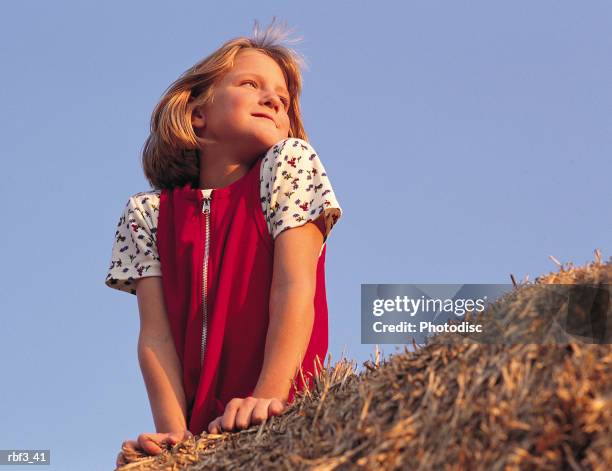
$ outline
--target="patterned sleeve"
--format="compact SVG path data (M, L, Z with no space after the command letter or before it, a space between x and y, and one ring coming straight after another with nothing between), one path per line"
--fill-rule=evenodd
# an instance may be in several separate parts
M342 211L322 163L313 147L303 139L289 138L278 143L268 151L262 162L261 187L261 200L269 231L274 239L287 229L301 226L310 221L315 222L319 216L323 215L322 224L316 224L323 232L325 243L332 229L342 215Z
M105 282L107 286L136 295L134 280L140 278L152 276L161 276L161 267L156 244L156 218L158 206L149 201L156 195L143 192L130 197L124 209L117 226L110 264Z

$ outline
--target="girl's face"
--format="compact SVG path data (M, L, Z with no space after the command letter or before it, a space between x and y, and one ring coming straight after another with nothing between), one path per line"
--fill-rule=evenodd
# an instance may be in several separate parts
M290 96L288 92L282 69L271 57L259 51L247 49L238 53L235 58L234 65L214 86L213 102L195 109L192 114L192 123L195 133L200 137L224 144L243 152L260 154L279 141L287 137L290 125L288 114Z

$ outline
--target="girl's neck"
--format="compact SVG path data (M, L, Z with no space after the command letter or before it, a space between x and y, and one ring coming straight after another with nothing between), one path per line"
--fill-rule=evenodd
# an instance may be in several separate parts
M206 163L203 166L201 160L200 169L199 188L204 189L217 189L227 187L239 179L247 173L249 169L249 167L242 164L227 164L217 161L214 166Z
M199 189L218 189L227 187L239 179L247 173L251 167L252 162L246 162L231 156L231 153L211 153L210 150L206 153L200 151L200 164Z

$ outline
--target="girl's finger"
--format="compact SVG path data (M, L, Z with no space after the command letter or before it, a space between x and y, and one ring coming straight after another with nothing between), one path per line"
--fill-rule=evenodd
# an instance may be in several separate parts
M269 405L269 401L262 399L260 399L255 406L252 413L251 418L253 424L260 424L268 418Z
M134 452L134 451L141 450L137 441L133 440L127 440L122 443L122 449L126 449L126 450Z
M235 427L240 430L241 429L245 429L249 427L251 423L251 418L253 410L256 405L259 401L254 398L246 398L242 403L236 414L235 423Z
M116 466L119 467L124 465L139 457L141 457L144 452L139 445L137 441L131 440L127 440L123 442L121 447L122 451L118 454L116 462Z
M221 417L218 417L212 421L209 425L208 428L208 432L212 434L219 434L220 432L220 427Z
M117 457L116 460L116 467L118 468L124 465L127 461L124 457L124 456L123 452L120 452Z
M273 399L270 403L268 410L269 415L278 415L284 410L284 406L283 405L279 400L275 399Z
M139 436L139 443L142 449L149 455L157 455L162 452L160 440L152 434L147 434Z
M236 415L243 401L238 401L232 400L227 406L223 415L221 419L221 426L224 431L230 431L234 430L235 422Z

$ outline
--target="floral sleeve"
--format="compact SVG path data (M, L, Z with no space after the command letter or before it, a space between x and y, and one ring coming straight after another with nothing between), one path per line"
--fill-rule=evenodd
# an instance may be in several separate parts
M156 225L158 206L152 201L156 195L143 192L130 197L124 209L117 226L110 264L105 282L107 286L136 295L134 280L140 278L151 276L161 276L160 260L157 252L156 237Z
M281 233L290 228L301 226L310 221L320 223L316 225L322 230L325 243L332 229L342 215L342 211L322 163L313 147L303 139L289 138L278 143L268 151L262 162L261 185L261 200L269 230L274 240Z

